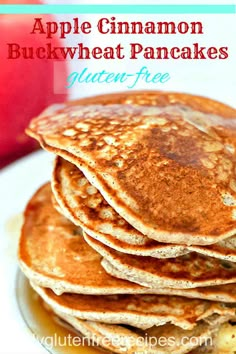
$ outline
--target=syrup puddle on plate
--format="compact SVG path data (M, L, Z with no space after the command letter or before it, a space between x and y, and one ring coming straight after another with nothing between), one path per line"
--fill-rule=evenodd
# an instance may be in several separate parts
M16 284L16 295L19 309L24 320L33 335L49 353L54 354L103 354L108 352L98 348L89 346L79 345L80 339L81 338L80 334L66 328L55 321L50 313L44 307L41 299L34 291L29 284L29 282L25 276L19 271L17 275ZM76 346L72 344L76 342Z

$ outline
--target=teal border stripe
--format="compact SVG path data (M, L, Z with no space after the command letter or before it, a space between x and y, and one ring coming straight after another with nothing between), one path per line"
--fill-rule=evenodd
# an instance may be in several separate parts
M177 5L153 5L149 4L145 5L111 5L100 4L80 5L67 4L45 5L31 5L23 4L19 5L0 4L0 14L48 14L52 13L57 14L71 14L75 13L80 14L155 14L225 14L231 14L236 13L236 5L232 4L226 5Z

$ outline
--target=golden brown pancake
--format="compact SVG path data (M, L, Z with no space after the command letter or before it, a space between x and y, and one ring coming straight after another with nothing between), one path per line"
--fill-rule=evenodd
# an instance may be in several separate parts
M133 227L149 237L161 242L202 245L211 244L235 234L236 226L235 210L236 200L235 160L234 153L236 120L232 119L227 120L219 116L221 110L213 112L218 115L203 114L205 99L201 109L201 101L198 97L198 110L192 110L189 106L169 105L165 107L157 107L122 105L94 106L67 106L52 113L46 113L31 122L28 133L40 141L43 147L66 158L79 167L86 177L101 193L108 203ZM221 106L213 103L214 108Z
M101 265L102 257L89 246L80 235L80 230L64 217L57 212L52 205L50 184L48 183L39 189L31 199L26 208L24 216L24 223L20 239L19 248L19 259L21 268L28 278L41 286L51 288L55 293L60 294L64 292L68 292L82 294L95 294L99 295L110 294L143 294L148 293L174 295L228 302L236 302L236 289L235 284L192 289L173 289L163 288L149 289L133 283L113 277L106 273Z
M150 288L165 287L183 289L215 285L234 283L236 282L236 265L235 263L206 256L193 252L180 257L167 259L159 259L151 257L146 257L130 255L116 251L94 239L89 236L84 232L85 239L93 249L102 255L106 262L102 264L107 272L116 277L120 271L120 278L128 280ZM117 271L114 275L111 268L115 268Z
M38 190L26 207L23 226L19 246L19 255L20 265L26 276L41 285L52 288L57 293L61 293L65 291L83 293L127 293L141 290L141 287L125 281L117 282L116 278L109 276L100 265L101 257L99 254L92 250L82 238L80 229L73 224L54 209L51 200L51 190L49 182Z
M153 326L158 326L170 323L187 330L191 329L202 319L206 320L214 314L232 317L236 315L235 308L232 308L222 303L196 299L190 299L183 297L162 295L108 295L106 296L84 295L65 293L59 296L55 294L52 290L38 286L32 282L31 284L33 288L43 299L47 303L52 307L63 313L87 320L113 324L121 324L128 325L143 329L149 328Z
M88 234L113 248L120 250L127 253L141 255L148 255L160 258L171 257L182 255L188 252L183 245L178 245L159 243L142 234L135 229L116 213L114 209L110 207L98 190L90 184L83 174L76 166L57 156L55 163L52 181L52 189L58 205L54 204L57 210L67 217L75 224L83 228Z
M52 182L52 189L58 205L54 200L54 205L59 212L67 216L75 224L82 227L89 235L108 246L118 251L125 253L144 256L150 256L158 258L171 258L186 254L193 251L210 256L231 261L236 262L236 236L232 237L210 246L189 246L160 243L141 234L116 213L114 209L110 207L101 194L95 187L91 185L80 170L76 166L58 156L55 161Z
M98 234L108 234L118 239L127 241L135 245L141 245L152 241L135 229L114 211L105 200L97 189L91 185L82 172L77 167L66 160L57 156L55 160L52 181L52 190L57 201L65 214L70 215L73 222L83 228L91 231L91 233Z

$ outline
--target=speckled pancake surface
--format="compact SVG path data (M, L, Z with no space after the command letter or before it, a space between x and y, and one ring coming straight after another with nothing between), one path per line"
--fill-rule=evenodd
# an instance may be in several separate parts
M130 255L116 251L94 239L89 236L84 232L85 239L89 244L92 247L104 257L105 262L102 263L105 268L112 276L117 276L120 271L120 278L126 279L147 287L153 287L188 288L234 283L236 282L236 265L235 263L206 256L193 252L180 257L167 259L159 259L151 257L146 257ZM118 271L116 275L109 269L113 267ZM110 268L105 265L111 264Z
M138 328L145 329L155 326L163 325L167 323L171 323L184 329L188 330L193 328L200 320L208 318L214 314L225 316L236 316L236 309L222 303L196 299L190 299L183 297L176 296L146 295L106 295L108 296L82 295L66 293L59 296L49 289L40 287L31 282L31 284L34 290L42 297L44 301L57 310L82 319L114 324L121 324L133 326Z
M101 233L109 234L119 239L127 241L136 245L145 244L149 239L135 229L110 207L101 194L95 187L91 185L84 175L77 167L66 160L59 157L56 157L52 179L52 189L56 198L56 199L66 214L70 215L74 222L84 228L91 230L92 233L97 233L99 236Z
M67 292L101 293L132 292L139 291L141 287L126 281L120 281L108 275L100 265L101 256L97 253L83 240L80 229L73 224L54 209L51 199L51 188L49 183L38 190L27 205L24 217L25 219L20 239L19 248L19 259L21 268L28 278L44 286L52 288L57 293Z
M113 277L106 273L101 265L102 257L89 246L81 236L79 228L74 225L64 217L57 212L52 205L50 184L48 183L39 189L31 199L26 208L24 216L24 223L20 239L19 248L19 259L21 268L27 277L32 281L41 286L51 288L55 293L60 294L64 292L69 292L81 294L133 294L170 294L189 297L221 301L226 302L236 302L236 289L235 284L192 289L175 289L163 288L149 289L140 285Z
M52 189L57 202L54 206L56 207L58 211L67 216L75 224L80 226L91 236L108 246L123 253L161 258L171 258L186 254L193 251L214 257L231 261L236 262L236 237L232 236L215 244L207 246L190 246L161 243L151 239L141 234L116 213L114 209L107 203L99 191L93 186L88 181L80 170L76 166L58 156L55 161L52 182Z
M116 249L126 253L151 256L161 258L178 256L189 252L185 246L162 243L153 240L142 234L125 221L105 200L99 191L93 186L89 182L77 167L64 159L57 157L55 161L54 170L52 180L52 188L56 201L59 205L54 204L58 211L65 215L75 224L80 226L90 235L102 242Z

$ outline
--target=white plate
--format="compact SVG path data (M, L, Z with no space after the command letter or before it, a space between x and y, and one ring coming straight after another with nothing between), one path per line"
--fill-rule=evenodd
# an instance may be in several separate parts
M52 168L53 156L42 151L39 151L19 160L0 172L0 316L1 320L0 333L0 353L46 354L46 350L36 340L24 322L21 316L17 305L16 296L16 285L15 281L18 268L17 265L17 246L19 233L15 229L16 224L19 224L20 216L27 202L36 189L45 182L50 179Z

